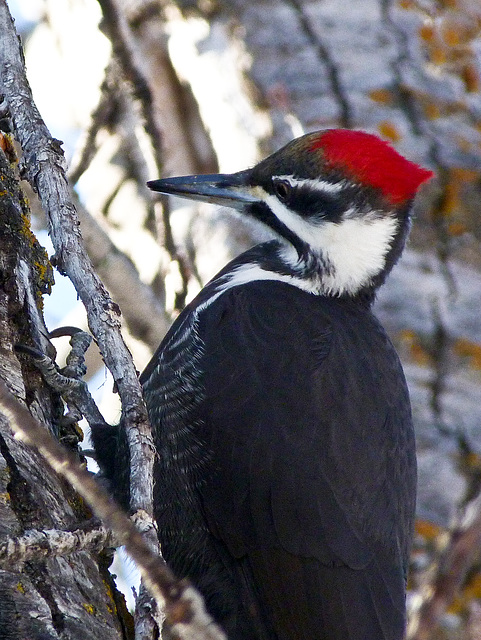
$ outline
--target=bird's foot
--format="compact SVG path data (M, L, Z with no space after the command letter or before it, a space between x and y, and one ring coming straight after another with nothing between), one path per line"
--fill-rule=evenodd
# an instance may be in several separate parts
M66 366L60 369L52 358L33 347L20 344L15 345L15 351L28 355L42 375L49 387L58 392L66 404L68 411L61 417L60 440L65 444L75 447L83 438L83 431L77 423L84 417L90 425L103 425L108 426L95 403L89 391L86 382L81 378L86 374L85 354L93 338L87 333L75 327L62 327L50 333L48 338L57 338L63 336L70 336L71 351L67 357Z

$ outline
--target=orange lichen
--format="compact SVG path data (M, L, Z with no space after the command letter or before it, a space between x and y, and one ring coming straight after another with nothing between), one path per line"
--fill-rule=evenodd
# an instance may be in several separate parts
M7 141L5 136L3 132L0 131L0 148L5 152L7 149Z
M18 157L15 149L14 140L12 134L0 131L0 147L4 152L7 157L8 161L12 164L18 163Z
M466 138L461 136L457 136L456 139L457 144L458 148L464 152L469 153L472 147L471 141L467 140Z
M447 180L444 186L444 194L442 206L436 213L447 218L457 211L462 210L463 195L463 191L466 184L477 182L480 178L479 172L477 171L460 167L454 167L449 170Z
M481 598L481 573L477 572L479 573L474 574L468 582L463 591L464 595L470 600L476 598L478 599Z
M415 8L415 3L411 0L399 0L398 4L399 8L406 10L411 10Z
M368 95L372 100L381 104L387 105L393 103L393 96L391 91L387 89L375 89L370 91Z
M474 452L470 452L464 455L462 460L465 466L472 470L477 471L481 469L481 456Z
M415 363L421 366L429 366L431 362L431 357L427 350L421 343L420 339L414 331L406 329L406 330L401 331L400 336L401 340L406 344L409 350L409 355Z
M439 66L444 65L447 61L447 54L445 48L440 46L434 46L430 48L429 55L432 63Z
M454 24L444 24L442 30L442 34L443 40L445 44L451 47L457 46L463 42L463 40L460 29L458 29L458 26Z
M431 23L425 23L420 26L419 31L419 35L421 39L427 42L432 42L435 37L435 32L434 25Z
M415 525L415 532L422 537L427 540L434 540L443 532L442 528L435 524L429 521L425 520L417 519Z
M431 120L438 119L441 115L441 111L439 105L434 102L430 101L426 101L424 105L424 112L427 118Z
M477 572L469 578L459 594L458 593L451 604L447 609L448 613L457 614L463 613L469 605L470 602L474 599L479 599L481 596L481 574Z
M448 233L452 236L457 237L455 236L460 236L467 232L467 227L464 223L460 222L450 222L447 227Z
M464 338L460 338L454 343L454 347L455 353L464 358L468 358L471 366L476 369L481 370L481 345L479 344Z
M463 81L468 92L473 93L479 92L481 87L481 81L478 72L476 68L473 63L467 63L462 69L460 74Z
M391 122L387 121L383 121L379 123L378 128L379 131L382 136L394 142L399 142L402 137L395 125Z

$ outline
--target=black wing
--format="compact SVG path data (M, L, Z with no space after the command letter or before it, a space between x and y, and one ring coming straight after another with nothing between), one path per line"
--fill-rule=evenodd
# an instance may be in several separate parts
M256 282L229 290L198 315L196 331L203 349L197 353L203 391L202 399L188 417L196 423L195 441L202 451L200 470L193 474L197 507L208 532L202 544L221 560L218 564L238 587L237 593L246 606L230 621L232 638L276 638L284 640L399 640L403 636L405 613L405 575L414 504L415 478L414 448L408 398L400 365L392 346L370 312L351 303L316 297L279 282ZM256 632L252 632L234 621L251 614ZM173 556L186 553L178 546Z

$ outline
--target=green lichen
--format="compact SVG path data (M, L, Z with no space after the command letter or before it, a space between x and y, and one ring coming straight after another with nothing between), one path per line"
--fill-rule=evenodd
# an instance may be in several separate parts
M8 506L9 505L11 501L11 497L9 493L7 492L2 492L4 493L0 493L0 504L4 506Z
M82 603L83 608L91 615L95 615L97 610L95 606L91 604L86 603Z
M43 310L43 295L51 293L54 282L54 271L45 248L41 246L31 228L30 215L29 209L22 211L21 218L22 225L19 231L26 238L32 252L32 264L35 272L36 298L37 304L40 310ZM29 206L25 197L23 204Z

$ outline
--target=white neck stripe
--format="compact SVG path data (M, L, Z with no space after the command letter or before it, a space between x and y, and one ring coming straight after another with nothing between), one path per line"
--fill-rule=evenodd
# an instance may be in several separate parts
M219 287L218 291L223 292L229 289L249 282L266 280L279 281L295 286L310 293L318 294L321 293L320 282L316 283L310 279L303 278L264 269L259 264L253 263L247 263L236 268L232 273L228 274L226 282Z

